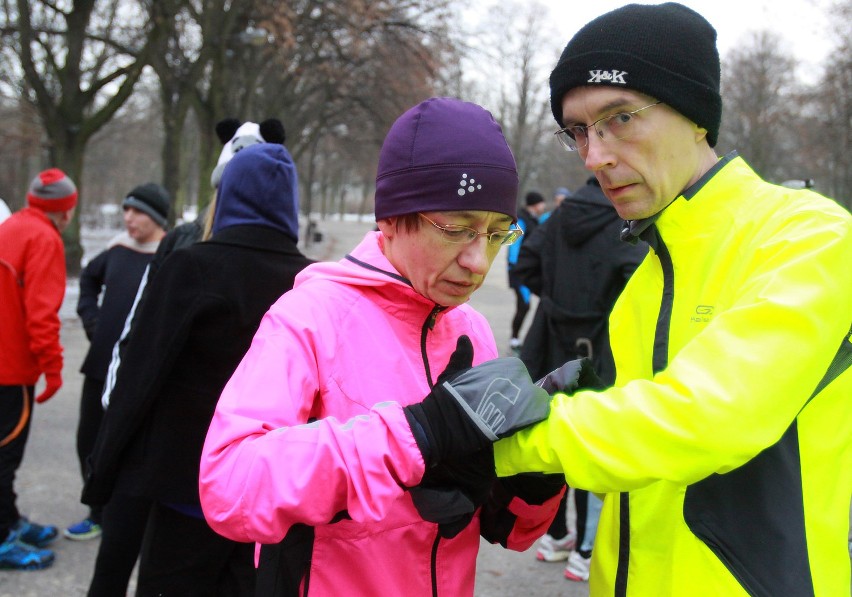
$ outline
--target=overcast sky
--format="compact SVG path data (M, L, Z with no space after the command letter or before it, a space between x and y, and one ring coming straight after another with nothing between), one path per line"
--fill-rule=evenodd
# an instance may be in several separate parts
M831 37L827 34L830 0L679 0L684 4L702 14L717 29L719 50L723 57L732 48L741 43L748 32L768 29L777 33L790 44L789 48L795 57L805 66L817 67L831 46ZM539 0L549 9L560 32L564 34L565 42L583 25L595 17L625 4L612 0ZM638 0L644 4L655 4L655 1Z

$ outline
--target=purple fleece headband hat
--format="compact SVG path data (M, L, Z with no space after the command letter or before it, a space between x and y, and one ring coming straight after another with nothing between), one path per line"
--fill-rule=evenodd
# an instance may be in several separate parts
M499 125L488 111L478 105L453 98L430 98L408 110L396 120L386 137L379 156L375 198L375 216L377 220L425 211L445 211L478 210L503 213L517 220L518 175L515 160Z

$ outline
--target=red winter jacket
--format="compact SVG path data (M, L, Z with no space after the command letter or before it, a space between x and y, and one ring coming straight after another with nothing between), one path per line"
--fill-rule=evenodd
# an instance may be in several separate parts
M66 282L64 246L58 230L44 212L36 208L28 207L17 212L0 224L0 385L34 385L42 373L61 373L63 362L58 313L64 297Z

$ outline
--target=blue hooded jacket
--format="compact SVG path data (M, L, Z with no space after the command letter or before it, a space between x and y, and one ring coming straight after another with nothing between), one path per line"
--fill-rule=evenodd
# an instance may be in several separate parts
M275 143L258 143L244 148L233 156L225 168L218 188L213 230L214 234L228 227L240 225L259 225L271 227L282 232L294 241L298 241L299 226L298 219L298 179L295 165L289 153L283 145Z

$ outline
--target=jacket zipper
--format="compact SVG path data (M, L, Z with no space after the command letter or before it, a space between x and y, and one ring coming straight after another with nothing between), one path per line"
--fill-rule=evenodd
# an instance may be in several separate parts
M425 321L421 329L421 354L427 381L430 388L434 387L434 382L432 378L427 351L427 340L428 332L434 329L436 323L437 315L446 308L436 305L430 312Z
M445 308L437 305L430 312L421 329L421 352L426 378L430 388L434 387L434 382L432 378L427 351L427 339L429 331L433 330L436 323L437 315ZM432 546L431 554L430 571L433 597L438 597L437 568L437 560L438 550L441 538L440 533L436 533L436 536Z
M438 550L441 539L440 533L436 533L435 539L433 543L431 555L431 571L432 593L432 597L438 597L437 574L437 560Z

